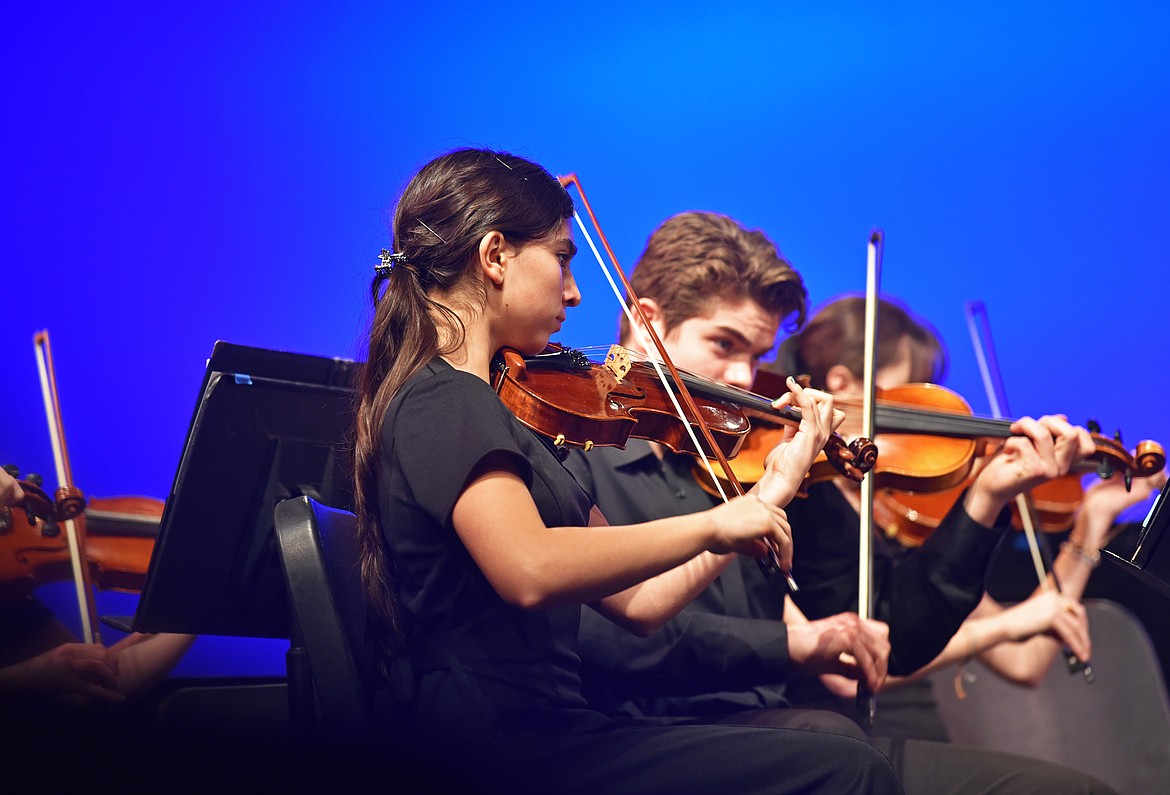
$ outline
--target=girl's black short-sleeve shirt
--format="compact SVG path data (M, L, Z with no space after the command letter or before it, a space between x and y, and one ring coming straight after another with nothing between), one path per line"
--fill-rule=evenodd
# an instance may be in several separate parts
M488 454L501 452L511 456L547 526L585 526L588 522L590 499L541 440L517 421L487 383L436 358L405 384L390 405L382 426L383 457L379 477L379 505L383 530L394 564L399 598L406 617L407 643L416 674L456 670L470 676L485 699L481 706L494 712L500 704L530 708L583 707L576 650L579 606L529 612L506 604L496 593L464 547L452 523L452 510L475 466Z

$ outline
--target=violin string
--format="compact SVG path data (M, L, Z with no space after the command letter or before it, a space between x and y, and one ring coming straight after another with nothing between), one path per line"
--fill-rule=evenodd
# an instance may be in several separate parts
M956 409L941 408L925 409L912 403L884 400L876 405L877 416L882 419L883 431L888 432L918 433L926 435L947 435L968 436L973 434L1001 438L1010 436L1010 421L976 416ZM860 399L845 396L835 397L835 406L844 409L860 409Z
M968 439L980 438L1005 439L1015 435L1011 430L1012 420L983 417L948 408L923 409L911 403L884 400L878 403L876 409L880 433L900 433ZM1145 466L1120 442L1094 432L1092 437L1096 450L1095 454L1077 467L1087 471L1097 466L1094 462L1103 461L1117 470L1145 477L1161 470L1159 466ZM842 396L835 399L835 405L844 410L859 407L859 399Z
M799 424L802 418L800 409L788 406L776 408L772 398L680 369L678 370L686 385L693 393L697 392L708 398L726 401L740 408ZM650 364L657 360L649 354L622 347L632 362ZM596 353L595 359L603 359L610 349L602 346L585 346L576 350L585 354ZM673 383L673 378L668 372L663 376Z

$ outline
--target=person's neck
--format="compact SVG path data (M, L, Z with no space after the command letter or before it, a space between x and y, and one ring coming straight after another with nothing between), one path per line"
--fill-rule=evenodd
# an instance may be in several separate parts
M464 313L456 312L462 322L465 331L460 345L452 351L440 354L443 359L454 368L469 373L490 383L490 363L498 347L492 340L485 323L477 322L478 318L467 317ZM441 348L449 341L443 339Z

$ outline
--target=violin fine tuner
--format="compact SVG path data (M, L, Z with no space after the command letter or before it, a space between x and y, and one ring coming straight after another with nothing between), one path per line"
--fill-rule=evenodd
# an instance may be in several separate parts
M567 440L564 434L558 434L553 441L553 445L559 448L567 445ZM587 452L595 446L593 441L587 440L581 444L582 449Z

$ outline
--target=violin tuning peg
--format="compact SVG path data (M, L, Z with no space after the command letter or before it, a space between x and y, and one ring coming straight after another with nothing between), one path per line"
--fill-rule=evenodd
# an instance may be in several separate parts
M26 478L27 482L39 488L43 485L43 477L40 475L35 473L31 473Z
M1127 471L1124 475L1124 481L1126 492L1130 492L1131 489L1133 476L1131 472Z
M1120 429L1116 429L1114 433L1114 440L1118 442L1119 444L1122 443L1122 435Z
M1098 421L1094 419L1089 419L1086 424L1086 428L1092 433L1099 434L1101 431L1101 427Z
M16 465L12 464L7 464L2 467L6 473L15 479L19 479L20 476L19 469Z
M1102 459L1098 465L1096 471L1101 479L1106 480L1112 477L1114 473L1114 471L1111 465L1107 459Z

